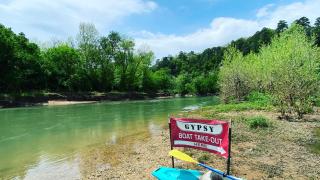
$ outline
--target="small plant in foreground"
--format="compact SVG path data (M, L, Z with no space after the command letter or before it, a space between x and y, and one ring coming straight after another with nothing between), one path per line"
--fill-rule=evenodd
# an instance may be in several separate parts
M259 128L264 128L269 127L269 123L267 119L268 118L266 118L262 116L259 116L255 117L249 118L248 117L247 122L250 128L254 129Z
M200 162L205 162L209 160L211 158L206 154L201 155L199 158L196 159Z

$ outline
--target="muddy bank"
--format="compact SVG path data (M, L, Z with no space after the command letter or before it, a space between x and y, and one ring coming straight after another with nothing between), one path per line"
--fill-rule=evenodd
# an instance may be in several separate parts
M320 155L311 150L309 145L314 142L314 129L320 127L319 115L313 116L310 120L295 122L281 121L276 118L278 114L267 112L250 111L238 113L225 113L220 115L233 120L232 169L233 175L247 179L317 179L320 175ZM82 154L82 179L153 179L151 172L161 166L171 166L171 159L168 155L170 148L168 130L166 126L155 135L151 136L147 134L138 134L130 140L126 139L121 144L121 139L117 146L107 145L90 149ZM186 152L199 161L203 161L212 166L221 170L225 170L226 166L226 161L222 158L208 153L185 148L181 150ZM250 129L244 121L244 117L248 117L259 114L268 117L273 126L265 129ZM179 161L175 161L178 167L197 169L202 169L196 166ZM208 117L202 110L197 112L189 113L189 116L196 117Z
M158 98L168 98L172 97L168 94L160 93L151 93L129 92L111 92L107 93L87 92L81 93L36 93L28 95L12 95L4 94L0 95L0 108L26 107L30 106L53 105L66 105L71 104L88 103L104 101L109 101L132 100L140 100Z

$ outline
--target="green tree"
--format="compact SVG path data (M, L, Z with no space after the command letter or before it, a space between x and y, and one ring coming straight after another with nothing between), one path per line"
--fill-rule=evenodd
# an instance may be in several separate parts
M295 23L292 27L280 34L280 36L273 39L271 45L262 47L259 54L251 54L244 56L233 48L228 49L219 74L221 93L223 100L228 101L235 99L239 101L253 91L267 92L273 96L275 103L279 109L283 117L286 117L295 114L298 118L302 118L303 114L307 113L311 107L311 97L316 96L319 89L319 71L318 71L320 60L318 50L304 33L304 28Z
M214 72L210 72L209 74L205 76L206 75L201 75L194 78L193 81L195 92L196 94L201 95L206 95L210 93L213 94L218 92L218 83L217 85L218 77L218 73Z
M115 59L119 50L120 46L121 37L120 36L117 32L110 32L108 36L106 37L101 37L100 41L99 42L99 52L101 60L100 62L101 66L100 65L101 79L101 85L103 90L108 91L112 90L114 87L114 65Z
M244 55L248 54L250 52L250 48L248 44L247 39L243 38L239 38L238 40L234 41L231 42L230 46L234 47L241 51Z
M225 56L223 60L219 75L220 93L221 97L224 102L228 102L233 100L240 101L244 99L250 92L251 91L250 80L250 75L249 70L248 72L250 62L246 59L244 57L241 52L239 52L236 48L232 47L229 47L226 51Z
M298 19L294 22L297 24L303 27L307 36L307 37L311 37L311 29L310 20L306 17L302 17Z
M301 17L301 18L295 21L295 23L305 28L310 28L311 27L310 24L310 20L306 17Z
M257 32L252 36L247 39L248 49L249 47L249 52L245 52L241 51L245 54L243 55L247 55L250 52L258 53L263 45L264 46L265 46L270 44L272 39L273 38L275 33L274 30L267 28L263 28L262 30Z
M152 92L154 93L158 91L158 90L155 80L154 76L154 72L149 69L145 69L142 74L142 83L141 81L142 90L145 92Z
M173 79L171 75L170 74L168 69L161 69L155 72L154 73L155 88L156 86L157 90L159 90L163 92L169 93L172 90L173 86Z
M193 93L195 92L194 87L192 84L191 80L190 75L186 74L181 74L177 76L175 80L175 92L183 96L189 93Z
M61 44L56 47L49 48L44 54L45 66L44 66L46 74L48 78L47 83L48 88L55 91L63 91L68 90L68 91L80 89L82 87L78 87L80 83L79 74L76 73L81 67L81 63L79 53L74 49L65 44Z
M77 41L79 49L81 60L82 62L83 60L83 67L82 67L85 72L81 74L85 75L85 76L81 78L84 82L87 91L88 90L101 90L101 85L100 81L101 77L101 73L100 71L102 62L99 49L99 34L97 30L94 25L95 24L85 23L81 23L79 26L79 32L77 36Z
M44 88L43 83L43 72L41 68L40 54L40 50L36 44L32 43L27 39L23 33L16 34L9 28L7 28L0 23L0 86L0 91L5 92L16 91L16 92L28 90L33 90L40 89Z
M288 29L288 25L286 21L284 20L280 20L277 25L276 32L278 34L279 34L287 29Z
M134 53L133 55L134 45L135 45L133 41L129 39L122 39L120 43L120 49L115 59L116 73L115 72L116 78L116 84L118 89L121 90L129 90L128 79L128 72L129 64L131 64L134 60Z
M315 45L319 47L320 47L320 17L318 17L315 22L314 25L313 32L315 40Z
M311 96L314 96L318 90L319 84L319 80L318 69L320 60L316 49L312 45L308 38L304 35L302 26L293 25L289 30L284 33L277 39L275 39L270 47L266 49L265 54L263 52L261 56L267 56L267 58L261 58L266 59L272 57L273 61L273 68L270 68L270 78L275 80L272 82L273 88L271 93L274 97L283 116L285 116L294 112L297 114L298 118L302 118L303 114L307 113L311 106Z
M144 49L140 49L136 55L134 55L133 60L129 65L128 68L127 80L128 90L131 91L136 90L140 90L142 87L142 83L143 73L146 72L149 67L150 67L152 59L153 59L153 52L149 50Z

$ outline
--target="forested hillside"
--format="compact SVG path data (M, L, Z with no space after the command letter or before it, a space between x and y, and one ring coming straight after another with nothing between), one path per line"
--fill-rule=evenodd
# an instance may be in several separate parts
M226 55L226 51L231 47L235 47L244 56L259 53L263 47L269 45L274 38L281 36L281 32L288 30L288 24L283 20L278 23L277 29L264 28L250 37L238 39L223 47L215 47L209 48L200 53L190 52L181 52L177 55L164 57L158 60L152 65L154 58L153 53L148 48L140 49L136 49L134 40L127 37L116 32L111 32L106 36L100 35L93 24L82 23L79 27L79 32L72 42L60 42L48 47L41 47L27 39L23 33L15 34L10 28L0 25L0 92L2 93L39 91L52 92L83 92L96 91L103 92L118 91L127 92L131 91L146 92L163 92L173 94L195 94L202 95L218 93L219 89L218 80L221 64ZM302 26L309 41L313 41L313 46L320 46L320 18L318 18L313 26L310 23L308 18L303 17L295 21L295 23Z
M277 25L277 29L264 28L248 38L241 38L232 42L226 46L209 48L198 54L191 52L187 53L185 52L181 52L176 56L169 56L157 61L153 68L155 71L166 70L173 77L175 84L174 91L181 94L194 93L198 94L217 93L219 88L217 75L220 69L221 63L224 58L225 51L231 47L234 47L245 56L251 53L258 54L261 48L270 44L273 38L278 37L284 31L288 29L288 25L286 21L282 20ZM293 22L302 26L306 35L314 46L320 46L320 18L317 19L313 26L311 26L309 19L305 17L303 17Z

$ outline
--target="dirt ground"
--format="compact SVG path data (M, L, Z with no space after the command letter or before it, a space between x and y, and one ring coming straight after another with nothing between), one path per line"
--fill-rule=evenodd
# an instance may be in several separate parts
M298 121L290 121L278 120L276 113L256 111L222 113L218 116L233 120L232 131L232 175L246 179L320 179L320 155L311 150L310 144L315 143L316 139L314 133L314 129L320 127L320 116L316 114L307 116L304 120ZM154 179L150 173L161 166L171 166L171 158L167 155L170 149L169 142L169 136L167 127L163 127L154 136L147 133L138 134L134 137L127 137L132 139L129 144L123 142L119 139L116 147L109 148L111 146L95 148L83 153L83 157L81 163L83 179ZM225 170L226 166L226 161L222 158L208 153L190 149L180 149L196 159L221 170ZM272 126L264 129L250 129L245 121L245 117L262 115L268 118ZM204 170L199 167L176 160L176 165L179 167ZM195 112L188 115L194 117L206 117L210 116L210 112Z

